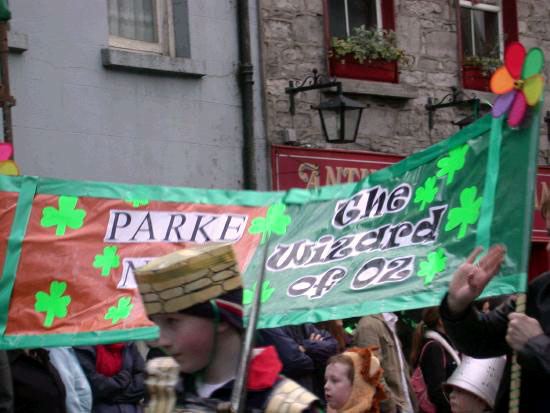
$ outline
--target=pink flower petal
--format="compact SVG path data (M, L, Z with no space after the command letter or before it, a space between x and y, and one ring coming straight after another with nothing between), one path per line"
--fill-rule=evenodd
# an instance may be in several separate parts
M522 121L526 112L527 106L526 99L522 91L520 91L516 94L516 98L515 98L508 116L508 123L511 127L515 127L519 125Z

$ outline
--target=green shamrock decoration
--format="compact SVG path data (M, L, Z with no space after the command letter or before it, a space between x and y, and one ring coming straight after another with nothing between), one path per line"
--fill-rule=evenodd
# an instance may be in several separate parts
M273 232L279 235L285 234L287 230L287 226L291 223L291 216L284 214L286 207L284 204L275 204L270 206L265 217L258 217L253 220L248 230L249 233L253 234L262 233L262 238L260 244L264 244L266 240L271 234Z
M135 305L131 304L132 297L127 296L125 297L121 297L118 301L117 306L111 306L108 311L105 315L104 319L106 320L111 319L113 325L121 319L128 318L134 306Z
M125 202L130 203L131 203L134 208L139 208L137 207L148 205L149 201L144 199L126 199Z
M424 286L430 285L437 274L445 270L446 266L447 257L445 256L445 252L443 248L439 248L434 252L429 253L426 261L421 261L419 264L420 269L418 272L418 276L424 278Z
M432 203L439 189L435 185L437 178L435 177L427 178L423 186L417 188L415 194L414 203L420 203L420 210L423 211L426 205Z
M96 255L94 259L93 266L95 268L102 268L101 275L104 276L108 276L110 272L111 268L119 268L120 264L120 258L117 254L117 246L111 246L103 248L103 255Z
M41 226L46 227L56 226L56 235L64 235L67 226L73 229L77 229L82 227L84 219L86 215L86 211L81 209L74 209L78 201L78 197L66 196L60 196L58 201L59 209L49 206L44 208L42 212L42 217L40 222Z
M441 169L436 174L437 177L442 177L447 175L447 185L451 184L453 180L455 173L464 167L466 154L469 148L470 147L466 144L461 147L458 147L450 151L448 156L441 159L437 162L437 166Z
M477 191L477 187L473 186L464 189L460 195L460 207L452 208L449 212L447 223L445 227L445 231L450 231L460 226L459 233L458 231L457 239L461 239L465 236L468 225L474 224L479 218L482 201L482 196L476 199Z
M274 288L270 288L270 281L264 281L263 283L260 300L262 304L269 300L271 296L275 290ZM251 289L243 289L243 305L251 304L253 300L254 295L254 291L256 290L257 283L254 283Z
M54 281L50 283L50 292L49 296L46 292L40 291L35 294L35 298L36 300L34 308L36 312L46 312L46 317L44 321L44 327L51 327L55 317L62 318L67 316L67 307L71 301L71 296L63 296L67 286L66 282Z

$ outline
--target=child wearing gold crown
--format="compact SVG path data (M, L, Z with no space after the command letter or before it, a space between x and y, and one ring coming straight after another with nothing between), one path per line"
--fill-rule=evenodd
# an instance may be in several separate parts
M176 360L183 375L184 399L199 399L207 402L213 409L217 409L230 399L237 372L242 344L243 325L242 320L242 284L234 254L230 244L216 244L182 250L157 259L136 270L136 278L149 318L160 327L159 345ZM292 407L290 411L297 412L316 411L317 398L297 384L279 375L282 365L273 346L254 350L248 372L246 412L258 409L268 412L279 411L283 406Z

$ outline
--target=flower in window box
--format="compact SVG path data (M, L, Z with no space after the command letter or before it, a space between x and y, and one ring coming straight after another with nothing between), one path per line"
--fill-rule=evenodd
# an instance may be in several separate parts
M489 91L489 82L490 76L496 69L498 67L502 65L502 61L498 57L488 56L465 56L463 62L463 83L465 88Z
M464 56L463 66L472 66L476 67L480 70L482 75L487 77L493 73L498 67L502 65L502 61L498 57L490 56Z
M354 34L346 38L333 37L330 52L330 75L392 82L397 82L397 62L409 64L412 59L403 50L397 47L395 32L388 30L366 29L364 25L354 29Z
M540 73L544 63L544 56L541 48L531 48L527 54L521 42L513 42L507 48L505 52L504 66L498 68L492 76L490 84L492 92L500 95L496 100L493 106L492 113L492 117L499 117L508 112L508 124L513 127L518 126L522 121L524 117L528 106L533 106L537 104L542 95L544 84L544 80Z

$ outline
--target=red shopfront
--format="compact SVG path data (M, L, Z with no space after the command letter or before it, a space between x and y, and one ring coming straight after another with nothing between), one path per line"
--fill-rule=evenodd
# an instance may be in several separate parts
M272 180L273 190L286 190L290 188L315 188L321 185L331 185L358 181L373 171L387 167L403 159L405 157L364 151L313 149L279 145L273 145L271 149L272 173ZM532 235L531 254L529 270L529 280L550 268L550 258L545 247L550 240L545 225L540 213L540 201L543 193L548 193L550 186L550 167L544 166L538 166L535 205L536 210Z

